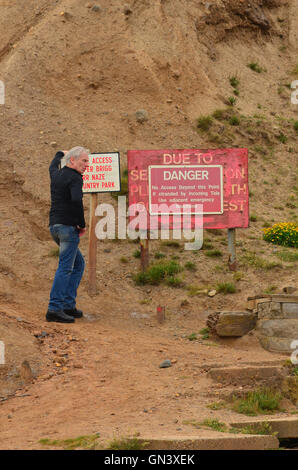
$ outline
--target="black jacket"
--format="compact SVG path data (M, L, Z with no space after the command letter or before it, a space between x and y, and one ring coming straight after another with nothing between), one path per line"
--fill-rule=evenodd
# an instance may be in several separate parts
M51 181L51 205L49 221L49 225L60 224L75 226L78 226L84 229L85 225L83 202L83 191L82 193L83 180L82 175L77 171L66 166L60 169L60 163L64 153L60 151L56 153L56 154L50 165L49 170Z

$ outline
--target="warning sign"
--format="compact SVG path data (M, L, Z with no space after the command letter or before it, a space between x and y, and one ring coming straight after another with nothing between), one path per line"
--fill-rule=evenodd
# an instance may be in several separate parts
M190 214L196 214L198 205L202 205L204 214L223 214L223 169L221 165L210 165L206 166L198 165L173 165L169 166L159 165L148 167L149 181L149 214L154 215L179 214L183 213L183 205L187 204L190 205ZM166 212L159 210L160 205L169 207L170 211Z
M89 155L90 164L83 175L83 193L106 192L121 191L120 168L120 156L118 151L113 153L94 153Z

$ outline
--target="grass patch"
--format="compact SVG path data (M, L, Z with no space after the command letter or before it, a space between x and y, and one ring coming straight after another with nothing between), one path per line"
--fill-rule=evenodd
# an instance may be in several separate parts
M282 264L278 262L272 261L267 261L267 260L256 255L256 253L249 252L247 253L241 257L241 262L245 265L253 266L254 267L258 269L269 270L276 268L282 268Z
M46 446L57 447L61 447L65 450L86 449L90 450L94 450L96 447L97 442L96 442L99 438L99 433L94 435L89 435L76 437L76 438L62 440L40 439L39 443Z
M236 98L232 96L231 95L228 99L228 102L230 106L234 106L236 103Z
M230 78L229 76L229 81L231 86L234 88L238 88L238 87L240 83L239 78L238 80L237 76L231 76Z
M197 270L197 268L195 264L195 263L188 261L190 262L186 262L185 265L184 265L187 270L192 271L193 271L193 272Z
M127 264L129 260L127 259L129 258L127 258L123 256L123 257L120 258L120 262L123 264Z
M204 329L200 330L199 334L202 335L202 339L204 340L209 338L209 329L207 328L202 328Z
M141 256L141 251L137 249L137 251L136 249L133 253L133 257L138 258L142 257Z
M229 431L230 432L236 434L243 434L264 435L272 435L276 434L272 432L272 427L270 423L266 422L261 422L254 425L248 425L244 427L240 428L231 427Z
M255 416L261 414L271 414L275 412L280 410L280 402L283 396L278 392L267 388L263 388L255 391L249 392L245 398L237 399L234 400L233 410L239 413L244 414L250 416Z
M173 279L175 275L184 269L176 262L172 260L168 262L161 262L148 267L146 271L137 274L133 276L133 278L137 285L141 285L150 284L157 285L166 280L168 284L172 286L176 283L175 288L182 281L178 279L179 280L174 281Z
M298 252L290 252L285 250L280 252L275 253L275 256L279 257L282 261L289 262L297 262L298 260Z
M229 120L229 124L233 126L238 126L240 123L240 119L236 116L232 116Z
M262 73L262 72L264 69L256 62L252 62L247 65L247 66L253 71L257 73Z
M212 124L213 120L211 116L200 116L197 120L197 128L203 131L208 131L210 128Z
M226 424L221 422L216 419L206 419L200 423L199 424L206 427L210 428L216 431L223 432L227 432L227 426Z
M109 450L142 450L149 444L145 442L141 442L136 436L134 436L130 438L128 437L123 437L115 438L107 445L106 449Z
M163 240L165 241L161 241L161 245L163 246L175 248L180 248L180 243L178 241L172 240Z
M218 402L214 402L207 405L206 404L207 408L208 408L212 410L218 410L222 409L226 407L226 403L224 401L220 401Z
M220 251L221 250L215 249L211 250L207 250L205 253L206 256L211 257L220 257L224 254Z
M208 293L208 289L205 287L192 285L188 285L190 286L187 286L188 294L190 296L194 296L198 295L207 294Z
M166 257L167 256L163 253L161 252L157 252L154 254L154 258L157 259L161 259Z
M227 294L231 294L236 292L236 288L234 284L232 283L227 282L225 283L218 283L216 287L216 290L221 293Z

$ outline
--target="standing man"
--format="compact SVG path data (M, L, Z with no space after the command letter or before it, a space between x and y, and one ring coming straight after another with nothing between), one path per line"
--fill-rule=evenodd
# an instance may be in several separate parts
M78 247L80 238L86 231L84 215L82 186L84 181L82 176L89 164L88 150L82 147L74 147L69 151L57 152L49 167L51 182L50 232L54 240L59 246L59 265L52 286L46 320L50 322L73 323L75 319L83 316L82 311L76 309L76 303L77 289L79 285L84 271L85 261ZM65 166L60 170L60 163L65 154Z

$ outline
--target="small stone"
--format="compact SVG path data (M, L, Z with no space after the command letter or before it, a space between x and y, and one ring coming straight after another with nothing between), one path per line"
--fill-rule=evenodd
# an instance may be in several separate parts
M124 14L128 16L128 15L132 14L133 11L132 10L128 5L125 5L124 8Z
M50 143L50 146L54 148L58 147L57 146L57 142L54 141Z
M214 297L216 295L217 291L215 290L211 290L208 292L208 296L210 297Z
M170 360L166 360L164 361L160 364L159 368L167 368L172 366L172 364Z
M142 123L148 120L148 114L146 110L141 109L137 111L136 112L135 114L137 122Z
M100 12L101 11L101 7L99 5L95 5L90 9L95 12Z
M29 363L27 360L24 360L21 366L20 371L20 375L22 380L26 383L32 382L33 378L33 374Z

